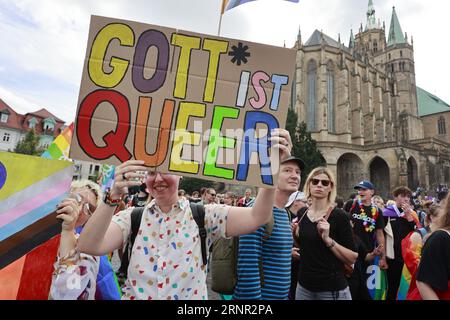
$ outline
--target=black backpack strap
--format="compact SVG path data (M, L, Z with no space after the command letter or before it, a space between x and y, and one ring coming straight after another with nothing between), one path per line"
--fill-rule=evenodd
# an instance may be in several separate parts
M205 210L204 205L191 202L190 205L192 214L194 219L198 226L199 230L199 234L201 242L201 246L203 265L207 265L207 258L206 239L207 233L205 227Z
M131 223L131 230L129 240L126 245L123 251L122 255L120 269L119 267L120 272L127 276L127 273L130 259L132 250L137 234L139 230L141 220L144 209L144 207L135 207L132 211L130 215Z
M131 225L130 244L131 244L130 251L134 245L135 239L139 230L140 224L142 219L142 215L145 207L135 207L132 212L131 215Z

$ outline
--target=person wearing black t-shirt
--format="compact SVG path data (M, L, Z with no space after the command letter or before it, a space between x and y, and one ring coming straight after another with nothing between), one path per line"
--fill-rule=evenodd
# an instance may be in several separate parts
M299 221L294 227L293 231L299 248L300 260L296 300L352 300L347 279L344 274L344 264L353 265L358 255L355 249L350 222L344 211L338 208L332 209L336 195L336 185L334 177L330 170L324 167L320 167L313 170L309 175L305 185L305 193L307 198L311 199L311 204L306 212L299 212Z
M362 241L369 252L373 251L375 247L375 242L382 246L381 248L384 248L385 240L383 231L385 226L382 210L372 203L372 197L374 193L374 185L369 181L362 181L353 188L359 192L350 210L350 216L354 225L353 229L355 233ZM386 267L386 258L383 249L382 251L382 259L380 259L380 267L385 270Z
M387 294L387 300L396 300L398 288L399 288L404 261L402 255L401 243L404 238L419 225L417 215L414 211L410 201L412 193L409 188L402 186L395 189L393 193L395 204L388 206L383 212L384 220L386 225L389 223L392 230L393 240L393 251L394 257L390 256L388 248L391 241L386 240L387 260L388 267L387 272L388 287ZM390 237L388 233L386 237Z
M438 210L438 216L436 220L436 224L439 229L433 232L426 241L422 251L422 254L416 277L416 282L422 299L427 300L450 300L450 201L448 195L444 201L440 210ZM432 229L436 228L433 222Z
M379 267L386 270L387 266L384 247L385 243L384 232L384 227L385 227L382 210L375 205L372 200L375 187L370 181L362 181L353 187L358 193L349 211L351 220L353 223L353 230L356 236L361 242L360 248L364 247L367 252L373 252L376 246L381 250L381 256L379 262ZM360 276L366 281L368 277L366 271L370 263L364 258L359 260L359 271L361 271Z

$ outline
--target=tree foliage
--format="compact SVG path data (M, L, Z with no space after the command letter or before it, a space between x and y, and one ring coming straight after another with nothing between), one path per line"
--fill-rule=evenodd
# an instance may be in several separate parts
M298 116L292 108L288 108L288 115L286 125L286 129L290 133L293 144L292 155L302 159L305 163L305 169L302 173L302 187L308 174L315 168L319 166L325 166L326 162L317 146L316 142L307 130L307 126L305 122L298 122Z
M19 141L17 145L14 150L15 153L40 156L44 150L43 149L39 147L39 141L40 139L38 135L36 135L34 130L33 129L28 132L23 140Z

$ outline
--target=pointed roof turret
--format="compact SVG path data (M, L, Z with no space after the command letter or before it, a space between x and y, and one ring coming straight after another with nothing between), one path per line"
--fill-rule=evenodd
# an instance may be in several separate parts
M393 7L390 28L389 30L388 43L387 45L389 46L402 43L406 43L406 41L399 22L395 9L395 7Z
M355 46L355 37L354 37L352 29L351 30L351 31L349 43L349 48L354 48Z
M302 44L301 29L299 25L299 28L297 38L298 46L300 47Z
M376 22L375 11L374 6L372 0L369 0L367 14L367 19L366 30L368 30L373 29L377 27Z

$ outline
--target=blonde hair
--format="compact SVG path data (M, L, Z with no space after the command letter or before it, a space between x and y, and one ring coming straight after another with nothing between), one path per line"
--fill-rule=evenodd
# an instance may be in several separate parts
M334 203L337 195L336 185L336 181L333 174L329 168L325 167L318 167L314 169L313 169L308 176L306 182L304 186L304 192L307 199L311 197L310 184L311 180L316 176L320 174L324 174L328 176L328 177L331 182L331 190L329 194L328 195L328 200L330 203Z
M76 180L71 183L70 189L71 193L74 189L79 188L86 188L90 190L95 194L96 198L96 205L99 205L103 195L102 191L99 185L96 183L86 179L81 179L83 180Z
M391 199L386 202L386 207L390 206L395 204L395 201Z
M377 200L381 202L384 207L385 205L385 203L382 197L378 195L376 195L372 197L373 201L376 202ZM382 209L384 208L379 208Z

